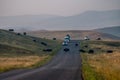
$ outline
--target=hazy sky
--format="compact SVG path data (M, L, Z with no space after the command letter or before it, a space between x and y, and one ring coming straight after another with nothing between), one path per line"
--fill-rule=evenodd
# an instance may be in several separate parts
M120 0L0 0L0 16L9 16L13 15L11 16L18 15L33 15L48 14L57 15L68 16L78 14L88 10L101 10L99 11L105 10L120 9Z

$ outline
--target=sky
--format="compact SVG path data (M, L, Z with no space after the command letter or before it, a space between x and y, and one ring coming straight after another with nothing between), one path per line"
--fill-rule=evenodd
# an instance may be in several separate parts
M92 10L96 10L101 11L105 10L120 9L120 0L0 0L0 16L8 16L25 15L36 15L47 14L52 15L69 16L79 14L86 11Z

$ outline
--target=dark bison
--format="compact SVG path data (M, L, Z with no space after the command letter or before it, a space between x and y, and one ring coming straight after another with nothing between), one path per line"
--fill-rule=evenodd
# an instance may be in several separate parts
M107 50L107 53L113 53L113 50Z
M21 33L17 33L17 35L21 35Z
M89 54L93 54L94 52L93 48L92 50L91 48L88 52Z
M67 52L69 51L69 48L64 48L64 51Z
M14 31L14 29L9 29L9 31Z
M23 35L26 35L28 33L24 32L23 31Z
M47 43L43 42L41 42L42 45L47 46Z
M43 49L44 52L51 52L53 50L49 48L46 49Z
M87 52L86 51L82 49L78 50L83 53Z

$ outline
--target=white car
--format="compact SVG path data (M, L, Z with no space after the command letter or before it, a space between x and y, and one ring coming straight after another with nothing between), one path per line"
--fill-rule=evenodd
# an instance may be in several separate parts
M68 39L64 39L64 42L68 42L67 43L71 41Z
M68 44L68 43L64 41L62 44L63 46L67 46Z

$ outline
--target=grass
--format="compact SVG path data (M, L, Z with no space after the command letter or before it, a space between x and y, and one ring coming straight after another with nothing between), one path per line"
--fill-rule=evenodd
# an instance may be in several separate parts
M45 64L50 61L60 48L60 46L59 46L57 47L56 47L54 51L49 53L45 53L41 55L37 54L27 54L29 53L25 54L12 54L12 55L7 53L5 54L4 52L4 56L2 53L0 56L0 73L16 69L22 69L35 68L39 67Z
M95 72L94 68L92 68L90 64L88 62L88 57L86 55L88 54L83 54L81 55L82 59L82 68L83 76L84 80L103 80L103 77L99 74L96 72Z
M45 39L34 37L28 35L30 34L26 35L24 35L20 34L22 35L17 35L17 33L11 32L5 30L1 30L0 28L0 44L7 45L13 47L15 47L28 50L30 51L34 51L34 52L38 53L44 49L45 48L50 48L48 47L52 48L56 47L59 42L57 41L56 41ZM42 45L41 42L44 42L48 45L46 46ZM36 42L32 41L35 40L36 40Z
M120 42L118 41L119 42L111 41L85 41L81 42L81 47L85 50L86 50L86 53L81 53L82 60L83 60L82 64L82 68L84 80L120 80L120 75L119 77L120 73ZM94 49L95 51L95 53L93 54L88 54L87 51L90 49ZM113 50L113 53L109 53L105 52L108 50ZM87 49L83 47L85 46L83 45L88 45L89 47Z
M32 37L28 35L17 35L16 33L7 31L5 30L1 30L0 28L0 73L16 69L20 69L35 68L39 67L45 64L52 59L52 58L57 52L61 47L61 41L59 41L44 39L40 38ZM50 52L45 52L42 50L46 48L50 48L54 51ZM41 42L44 42L48 45L46 46L42 45ZM33 40L34 38L36 41L35 43Z
M9 52L2 54L0 54L0 73L16 69L23 69L36 68L41 66L45 64L50 61L60 48L59 44L58 47L57 47L52 51L54 52L44 53L44 51L42 55L40 54L38 54L34 53L36 54L32 53L31 54L29 53L23 53L25 54L19 53L21 54L15 53L7 53Z
M14 69L27 68L31 68L29 67L33 66L39 62L43 62L44 59L48 58L48 56L24 56L20 57L1 57L0 60L0 72L3 72L8 71Z

